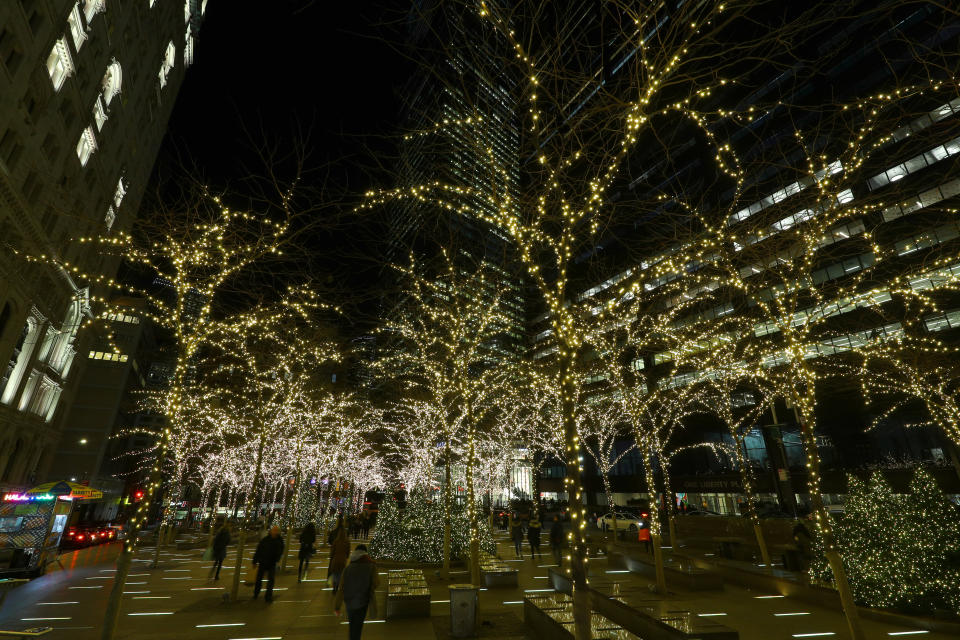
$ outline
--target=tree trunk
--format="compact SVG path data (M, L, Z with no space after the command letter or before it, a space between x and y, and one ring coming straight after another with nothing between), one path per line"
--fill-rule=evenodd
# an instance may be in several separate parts
M476 586L481 586L479 526L478 513L476 503L474 480L474 474L476 461L475 440L475 427L471 400L468 395L466 402L468 433L468 453L466 473L467 477L469 532L470 536L469 547L469 556L471 583Z
M747 456L744 450L744 438L735 436L737 458L743 486L744 493L746 497L749 518L750 518L757 542L766 571L771 572L773 568L770 555L765 540L760 520L757 513L752 485L752 473Z
M667 511L670 545L671 549L675 551L679 548L676 536L676 520L677 502L676 497L672 489L672 485L670 479L670 460L665 456L661 456L663 481L665 494L667 505Z
M603 473L602 477L607 505L611 512L613 519L613 538L615 544L617 540L617 515L613 505L612 494L612 489L608 473Z
M820 463L818 447L815 434L815 416L813 408L815 404L815 378L807 373L802 381L805 386L803 394L796 386L791 389L795 407L799 408L800 427L807 465L809 491L812 510L815 520L815 526L827 559L832 571L852 640L866 640L859 618L859 614L846 575L842 559L834 539L831 518L824 505L820 488Z
M240 582L242 573L247 530L250 520L250 514L256 504L256 497L262 470L263 454L266 440L266 436L263 431L263 425L260 424L260 438L255 465L255 470L252 485L245 503L243 520L240 525L237 546L235 567L230 597L235 603L238 599Z
M451 542L452 524L451 519L452 515L451 510L452 493L451 468L451 457L450 434L448 433L445 439L444 457L445 461L444 514L443 562L441 574L444 578L449 578L451 562Z
M159 495L162 481L162 469L165 464L170 444L171 429L167 426L162 430L156 458L144 490L144 495L128 525L126 540L117 561L114 579L108 599L100 640L112 640L119 620L123 591L138 542L138 535L148 516L151 502ZM182 366L178 366L167 399L165 412L170 422L174 422L179 409L180 395L179 391L182 387ZM156 542L159 549L160 537Z
M586 522L582 490L582 472L580 458L580 448L576 420L576 401L577 387L574 381L574 355L569 346L560 346L559 375L561 394L561 403L566 462L565 488L567 492L571 519L571 530L568 536L570 551L570 565L572 588L575 640L591 640L591 610L587 585L587 556L584 540L584 530Z
M650 529L655 566L655 573L658 592L666 596L667 590L665 579L664 563L661 545L661 519L653 469L653 450L646 446L648 453L644 457L645 475L648 489L650 512Z
M299 493L301 477L301 458L299 446L298 447L293 489L293 494L290 499L292 503L287 521L286 532L286 543L281 564L280 570L285 571L292 544L292 536L294 520L294 515Z

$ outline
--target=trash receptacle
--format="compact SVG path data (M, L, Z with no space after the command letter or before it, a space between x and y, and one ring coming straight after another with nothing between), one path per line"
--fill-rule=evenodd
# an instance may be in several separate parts
M472 584L453 584L449 586L450 602L450 619L451 637L460 638L476 636L476 623L478 607L478 587Z

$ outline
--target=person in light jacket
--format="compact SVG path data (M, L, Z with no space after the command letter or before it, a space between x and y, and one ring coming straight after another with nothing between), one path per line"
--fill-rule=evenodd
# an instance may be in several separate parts
M345 604L349 625L349 640L360 640L364 622L368 609L376 607L375 591L379 583L376 565L367 553L366 545L360 544L350 556L350 562L343 570L339 585L335 594L333 607L336 614L340 615L341 606Z

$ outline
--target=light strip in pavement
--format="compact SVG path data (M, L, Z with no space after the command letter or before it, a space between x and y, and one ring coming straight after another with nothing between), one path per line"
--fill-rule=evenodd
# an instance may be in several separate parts
M431 604L440 603L448 603L451 601L449 600L431 600L430 602Z
M798 616L811 615L811 612L791 612L787 613L776 613L773 615L777 617L794 616Z
M148 590L140 590L136 591L124 591L121 593L126 594L137 594L150 593L150 591Z
M890 632L886 635L894 636L917 635L930 633L930 630L911 630L913 631Z
M526 589L523 591L527 593L536 592L552 592L556 590L552 589Z
M795 638L812 637L821 637L832 636L836 635L835 632L817 632L813 633L806 633L794 634L791 636Z
M245 626L245 623L218 623L216 624L199 624L194 626L197 628L203 628L226 627L230 627Z
M262 637L240 638L232 638L228 640L282 640L282 637L278 636L273 636L271 637Z
M133 600L134 599L169 599L173 597L171 596L134 596Z
M223 588L221 587L195 587L190 589L191 590L219 590Z
M139 612L137 613L128 613L127 616L143 616L164 615L173 615L174 612Z
M698 613L697 616L702 617L711 617L726 616L727 614L728 613L719 612L715 613Z
M104 587L101 585L96 585L94 586L75 586L67 587L70 589L101 589Z
M754 596L754 599L768 599L783 598L786 596L782 595L763 595L761 596Z
M71 620L71 617L29 617L27 618L21 618L20 621L40 621L61 620Z
M385 620L366 620L365 619L364 624L366 624L385 623ZM344 625L350 624L349 623L349 621L344 621L339 624Z
M503 604L511 604L509 605L518 604L523 604L523 601L503 601Z

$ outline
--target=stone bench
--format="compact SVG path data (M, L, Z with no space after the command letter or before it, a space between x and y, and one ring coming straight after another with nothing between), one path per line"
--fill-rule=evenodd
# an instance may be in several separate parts
M723 579L717 572L707 569L698 568L691 565L665 562L664 570L667 584L690 591L723 590ZM637 556L614 552L610 555L612 563L619 560L619 564L632 572L651 578L656 578L656 569L654 563L653 556Z
M430 617L430 591L428 587L422 570L414 569L389 570L386 590L384 618L389 619L403 617Z
M512 568L498 558L488 553L485 557L481 558L481 572L485 587L489 588L500 587L518 587L518 570Z

